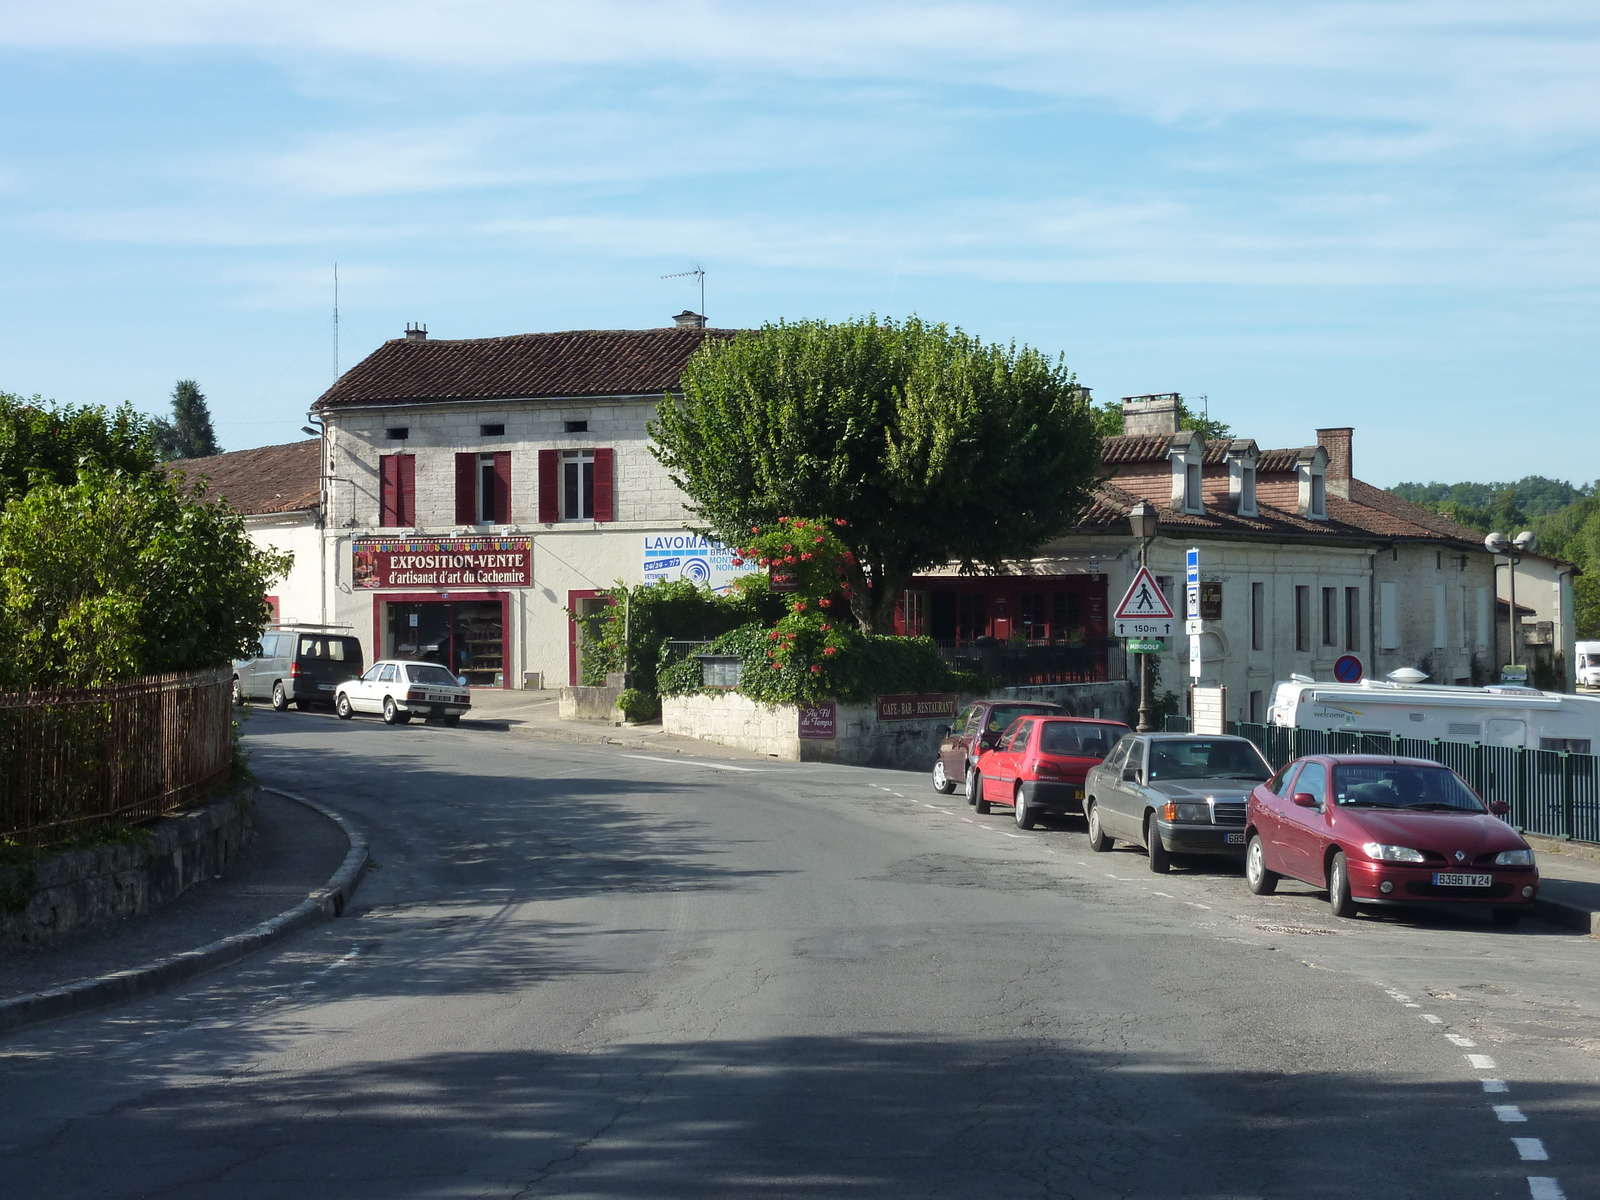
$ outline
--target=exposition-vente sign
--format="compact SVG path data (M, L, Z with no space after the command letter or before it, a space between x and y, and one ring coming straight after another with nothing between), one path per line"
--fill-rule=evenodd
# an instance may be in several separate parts
M413 586L469 587L474 586L530 587L532 571L531 539L456 539L416 539L412 540L358 539L353 542L353 584L358 588L376 589Z

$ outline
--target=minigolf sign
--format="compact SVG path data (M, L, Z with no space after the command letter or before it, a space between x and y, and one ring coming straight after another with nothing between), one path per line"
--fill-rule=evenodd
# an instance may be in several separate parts
M1178 623L1174 613L1164 594L1147 568L1140 566L1127 592L1113 614L1114 636L1125 638L1160 638L1174 635Z

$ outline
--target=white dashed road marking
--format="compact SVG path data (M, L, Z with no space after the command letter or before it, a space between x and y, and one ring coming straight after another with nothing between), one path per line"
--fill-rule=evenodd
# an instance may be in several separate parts
M699 766L711 769L747 773L764 773L759 769L712 762L690 758L671 759L663 757L627 754L620 757L644 761Z
M1493 1110L1500 1121L1506 1123L1518 1123L1527 1121L1527 1117L1521 1113L1519 1108L1513 1105L1492 1105Z
M1496 1079L1483 1079L1482 1084L1484 1093L1507 1093L1509 1089L1505 1081Z
M1528 1177L1531 1200L1565 1200L1565 1196L1556 1179L1551 1177Z
M1518 1151L1520 1158L1524 1161L1548 1161L1549 1156L1540 1139L1536 1138L1511 1138L1513 1143Z
M1467 1048L1475 1047L1476 1043L1471 1039L1455 1034L1445 1034L1446 1039L1458 1047Z
M1480 1054L1469 1054L1464 1056L1472 1067L1479 1070L1496 1070L1496 1063L1492 1057Z
M1433 1014L1424 1013L1420 1015L1423 1020L1431 1024L1443 1024L1442 1018Z

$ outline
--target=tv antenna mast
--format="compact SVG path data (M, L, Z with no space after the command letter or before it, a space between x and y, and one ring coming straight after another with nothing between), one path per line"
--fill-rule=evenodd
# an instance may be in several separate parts
M334 357L334 379L336 383L339 376L339 293L337 264L335 261L333 274L334 288L333 323Z
M700 292L700 305L699 314L703 320L706 316L705 309L705 271L697 265L693 270L678 273L659 276L664 280L677 278L694 277L698 279Z

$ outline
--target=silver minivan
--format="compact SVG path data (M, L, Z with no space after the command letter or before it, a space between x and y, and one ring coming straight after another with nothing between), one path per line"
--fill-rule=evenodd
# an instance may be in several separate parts
M363 653L359 639L345 631L349 626L287 625L270 627L261 634L262 654L234 662L233 694L236 705L251 699L268 699L275 710L284 712L292 703L301 708L333 705L337 685L364 673Z
M1145 848L1152 872L1167 873L1173 854L1244 855L1246 802L1255 785L1271 777L1272 769L1253 743L1239 736L1149 733L1125 735L1103 762L1088 772L1085 782L1085 809L1091 850L1107 852L1119 838Z

